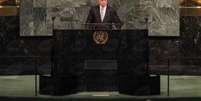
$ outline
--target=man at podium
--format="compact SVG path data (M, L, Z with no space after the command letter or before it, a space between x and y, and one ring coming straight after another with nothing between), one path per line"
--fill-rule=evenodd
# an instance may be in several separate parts
M86 21L86 25L88 29L101 29L108 30L121 29L121 27L123 24L120 19L117 13L113 8L108 5L108 0L97 0L98 4L98 5L91 7L92 8L90 10Z

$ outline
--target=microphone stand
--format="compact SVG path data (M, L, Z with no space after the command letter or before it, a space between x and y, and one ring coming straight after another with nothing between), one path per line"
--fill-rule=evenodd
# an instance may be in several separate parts
M54 22L56 17L52 17L52 32L54 37L53 37L51 51L51 77L52 75L53 77L57 74L55 73L57 69L57 60L55 59L57 59L55 55L56 55L55 52L56 54L55 50L56 52L56 37L54 35Z

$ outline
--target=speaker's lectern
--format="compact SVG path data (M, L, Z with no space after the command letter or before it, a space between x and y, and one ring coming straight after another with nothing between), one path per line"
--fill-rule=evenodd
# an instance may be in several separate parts
M84 91L117 91L124 94L140 95L144 95L149 93L149 87L146 83L147 77L147 71L146 69L148 61L148 30L107 30L99 29L97 30L54 30L54 56L53 54L54 64L55 64L52 69L52 74L50 78L51 82L46 84L46 86L52 86L48 90L52 93L49 94L62 95L70 94ZM48 89L42 88L41 89L41 94ZM45 78L41 78L42 81Z

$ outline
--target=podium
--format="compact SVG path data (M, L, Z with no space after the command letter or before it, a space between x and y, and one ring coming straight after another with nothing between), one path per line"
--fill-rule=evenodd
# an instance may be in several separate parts
M65 95L79 92L90 91L117 91L122 94L139 95L148 95L150 92L150 88L147 81L148 77L148 73L147 68L149 52L148 43L148 30L98 30L54 30L54 43L53 52L52 56L54 61L53 62L52 74L49 78L51 82L46 84L46 86L53 86L48 88L52 88L50 94L55 95ZM46 90L41 88L41 92Z

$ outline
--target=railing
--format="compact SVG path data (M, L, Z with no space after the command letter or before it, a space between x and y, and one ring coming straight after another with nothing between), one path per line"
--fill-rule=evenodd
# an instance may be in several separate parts
M35 81L34 79L35 85L35 96L38 96L38 79L37 75L40 75L38 71L38 65L40 64L38 64L41 59L44 58L49 58L51 62L51 67L50 67L52 71L53 65L53 63L51 59L53 57L47 56L2 56L1 55L0 60L4 59L3 60L18 59L27 59L25 60L30 59L31 61L30 65L34 65L34 69L33 73L34 71ZM21 73L20 75L22 75Z
M163 72L162 73L158 73L155 75L167 75L167 96L170 96L170 76L176 75L183 76L200 76L201 74L201 69L200 70L200 71L193 72L192 68L191 69L189 68L184 68L190 71L192 72L190 73L191 72L187 72L189 73L183 72L182 67L191 67L196 68L199 67L201 68L201 61L201 57L166 57L168 58L164 58L161 60L166 61L165 64L158 66L161 67L159 66L167 67L165 68L166 72L164 74L164 71L162 70ZM151 65L150 63L148 68L151 75L152 74L157 73L151 70L153 69L150 68L157 68L157 65L152 65L152 67L150 67ZM180 71L178 74L178 70L180 67ZM182 71L183 73L180 72ZM177 71L176 69L177 67ZM160 72L159 70L158 72Z
M166 64L165 64L167 68L166 67L167 73L164 75L167 75L167 96L170 96L170 87L171 89L170 80L170 76L174 74L171 73L173 69L172 66L175 66L175 62L177 67L178 66L180 65L176 64L178 63L181 65L182 65L181 63L185 62L184 66L188 65L188 61L191 66L191 63L197 63L195 64L198 68L199 67L201 66L201 62L198 61L201 61L201 58L189 57L185 58L187 57L182 57L180 58L164 58L164 59L166 62ZM51 71L54 65L53 63L54 63L51 59L53 58L50 56L2 56L1 58L0 56L1 61L3 58L3 60L16 59L30 59L31 61L31 65L34 65L34 70L35 82L34 80L35 84L35 96L38 96L38 79L37 75L39 75L38 71L39 61L43 58L48 58L50 61L51 65L50 69L51 67ZM150 66L150 64L147 64L147 68L149 71L147 72L150 72L150 68L153 68L148 66ZM196 71L199 72L200 72L201 75L201 71ZM197 74L199 73L195 74L195 75L199 75ZM162 75L164 74L159 74ZM184 75L186 74L181 74ZM180 73L179 75L181 75Z

